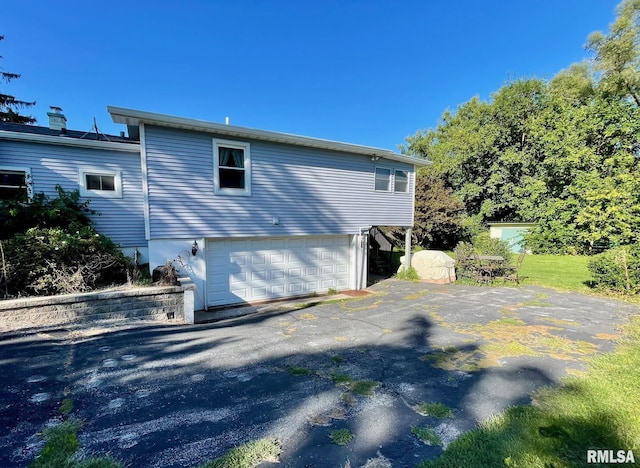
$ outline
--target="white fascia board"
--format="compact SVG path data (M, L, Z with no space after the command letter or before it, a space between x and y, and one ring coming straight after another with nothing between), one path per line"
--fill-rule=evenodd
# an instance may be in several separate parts
M161 126L208 132L235 138L259 140L322 149L387 159L407 163L416 166L424 166L429 165L430 161L399 154L389 150L372 147L284 133L260 130L199 120L166 115L111 106L107 106L107 110L110 114L114 123L118 123L130 125L137 125L141 122Z
M141 146L137 143L120 143L104 141L86 140L69 137L42 135L30 133L14 132L4 130L0 130L0 139L46 144L81 147L108 150L115 150L135 153L139 153Z

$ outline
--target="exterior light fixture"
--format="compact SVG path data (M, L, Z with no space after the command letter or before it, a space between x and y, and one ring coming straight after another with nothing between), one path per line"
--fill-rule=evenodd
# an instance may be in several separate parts
M198 244L196 240L193 241L191 252L194 257L197 253L198 249Z

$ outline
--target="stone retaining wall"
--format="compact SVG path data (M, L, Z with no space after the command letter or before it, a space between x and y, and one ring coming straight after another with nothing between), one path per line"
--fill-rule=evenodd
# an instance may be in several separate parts
M49 325L55 325L113 319L136 318L156 320L167 320L172 319L182 322L185 318L185 292L193 293L180 286L167 286L163 287L149 287L66 295L6 300L0 301L0 325L4 328L19 328Z

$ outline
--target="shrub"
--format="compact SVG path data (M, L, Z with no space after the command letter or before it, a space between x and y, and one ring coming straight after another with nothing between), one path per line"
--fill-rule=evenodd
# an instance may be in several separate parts
M79 190L68 192L57 184L56 189L58 196L54 199L43 193L36 193L29 202L15 201L0 202L0 223L3 228L0 233L0 239L9 239L18 233L25 233L28 229L36 227L45 228L61 228L70 232L75 232L80 228L91 224L89 216L98 213L88 208L91 201L80 202Z
M589 262L588 267L594 279L594 284L596 287L626 294L637 294L640 290L640 246L632 245L634 246L627 246L617 247L598 255L594 256Z
M117 283L122 284L128 280L130 261L110 239L98 233L91 225L89 215L97 213L89 208L89 201L80 202L79 191L67 192L57 185L58 197L53 199L42 193L35 194L30 202L12 201L0 203L0 221L3 227L0 237L0 289L5 297L60 294L82 292Z
M7 241L2 242L3 271L1 283L5 297L61 294L83 292L116 283L121 284L127 281L127 268L130 262L110 239L98 233L90 226L84 226L73 234L60 228L32 228L21 234L17 234Z

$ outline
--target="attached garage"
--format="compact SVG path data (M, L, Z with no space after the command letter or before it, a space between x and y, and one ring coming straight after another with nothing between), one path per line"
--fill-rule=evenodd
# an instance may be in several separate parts
M261 301L287 297L306 295L316 292L325 292L332 288L337 290L349 288L350 238L346 235L342 236L310 236L222 239L208 239L206 247L206 286L208 307L229 304Z

